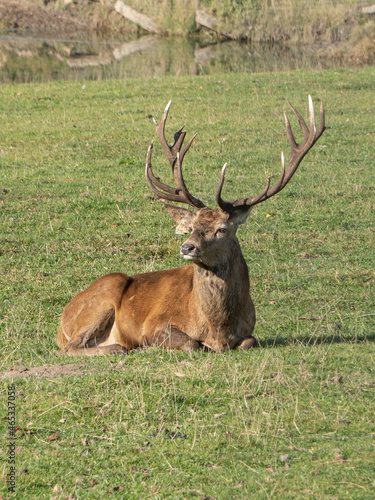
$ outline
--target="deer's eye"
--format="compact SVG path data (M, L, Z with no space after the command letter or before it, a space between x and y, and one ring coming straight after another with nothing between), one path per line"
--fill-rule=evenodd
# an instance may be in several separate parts
M227 228L220 228L216 230L215 235L216 236L220 237L221 236L227 232Z

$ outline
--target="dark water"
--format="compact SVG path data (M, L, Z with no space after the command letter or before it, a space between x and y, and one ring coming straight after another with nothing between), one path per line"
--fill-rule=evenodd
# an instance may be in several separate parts
M169 75L196 75L235 72L259 72L284 71L302 69L324 69L346 67L339 61L321 58L310 48L243 44L231 41L204 45L197 40L187 39L162 38L149 35L137 39L105 41L95 37L86 40L85 35L79 34L50 38L42 34L24 35L9 32L0 34L0 82L44 82L57 79L62 80L100 80L110 78L153 77Z

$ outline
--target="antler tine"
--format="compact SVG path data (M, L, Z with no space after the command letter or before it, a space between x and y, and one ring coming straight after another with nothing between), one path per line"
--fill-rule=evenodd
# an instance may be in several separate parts
M229 202L225 202L221 197L221 193L223 186L227 164L226 162L222 168L220 180L215 194L215 200L218 205L224 212L231 213L233 210L233 205Z
M308 96L309 106L309 111L310 131L308 128L304 120L295 108L288 102L289 105L298 120L304 136L302 144L297 144L294 138L288 117L284 112L288 139L291 149L291 157L285 177L284 182L280 190L287 184L297 169L303 158L319 138L325 129L325 120L323 103L321 101L320 112L320 126L318 132L316 131L315 118L315 114L311 95Z
M166 120L168 116L169 111L172 101L170 100L167 105L165 109L160 123L158 124L155 118L152 119L155 125L157 135L166 155L171 166L172 170L175 162L176 156L172 150L175 146L178 141L179 143L180 148L185 137L186 133L182 132L183 128L182 126L174 135L174 144L171 146L169 146L165 138L165 134L164 133Z
M298 111L292 105L289 101L286 101L294 114L297 118L300 126L303 132L304 140L308 137L310 132L304 120ZM284 116L285 120L288 139L291 145L293 144L293 147L297 147L297 144L294 138L290 123L286 112L284 112ZM310 128L315 130L315 126L314 109L312 106L312 114L310 106L311 101L311 97L309 95L309 100L310 122Z
M180 153L177 153L176 165L175 166L174 177L175 183L178 188L179 195L181 193L181 201L189 204L194 207L199 208L203 208L206 206L200 200L191 195L187 188L183 178L181 165L182 161Z
M187 132L183 132L183 127L176 131L174 135L174 142L172 146L169 146L165 138L165 125L171 103L170 100L165 109L160 123L158 124L154 118L157 135L172 168L175 186L174 188L165 184L157 177L153 174L151 164L151 158L153 143L149 147L146 160L146 180L151 190L160 198L165 200L186 203L196 208L202 208L206 206L201 201L190 194L183 178L182 171L182 162L185 155L197 134L192 137L181 151L181 148Z
M197 134L196 134L191 138L186 146L181 150L182 145L184 141L187 132L183 131L184 125L174 133L174 140L173 145L169 146L165 138L165 125L168 115L169 111L172 101L169 101L165 109L160 123L158 124L154 117L153 120L155 125L158 138L162 146L170 164L173 171L176 160L178 151L180 154L180 158L181 164L185 154L188 150Z
M180 162L182 163L184 157L186 153L189 149L193 141L197 134L192 137L181 151L181 148L187 133L183 131L184 126L177 130L174 135L174 142L170 147L168 144L165 137L165 125L168 115L169 111L172 101L169 101L164 111L160 124L157 123L155 119L153 119L154 123L155 123L157 135L162 146L166 154L172 168L173 174L177 157L177 153L180 153Z
M316 133L316 141L321 136L325 129L325 115L323 102L321 102L320 107L320 125L318 130Z
M167 192L171 195L175 196L176 190L160 181L160 179L153 174L151 163L151 158L153 146L153 142L152 141L148 149L146 161L146 179L149 186L152 191L159 196L163 195L164 197ZM159 191L157 187L165 192ZM172 201L174 200L169 200Z
M269 188L270 182L270 178L268 178L265 189L258 195L252 198L241 198L228 203L221 199L221 192L224 179L224 173L222 170L222 176L216 194L216 200L220 208L226 212L230 213L238 209L243 209L247 210L252 206L264 201L279 192L286 186L298 167L304 157L316 142L325 130L325 116L323 103L321 103L320 110L320 125L318 130L316 130L314 109L311 96L309 94L309 120L310 130L307 126L304 120L298 111L288 102L291 109L298 120L301 129L303 134L303 140L301 144L297 144L294 137L289 120L285 112L284 114L285 118L287 135L291 150L291 157L287 169L285 170L284 154L282 152L281 160L282 166L279 178L275 185Z

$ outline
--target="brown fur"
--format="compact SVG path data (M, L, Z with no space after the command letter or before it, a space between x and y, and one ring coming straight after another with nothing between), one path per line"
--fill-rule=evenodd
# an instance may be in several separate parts
M190 222L192 232L185 244L194 245L195 255L192 264L176 269L159 271L131 276L121 273L114 273L101 277L74 298L64 309L57 341L63 353L93 355L120 352L153 344L188 350L204 346L215 351L219 351L240 346L243 341L250 338L255 322L255 312L249 293L249 281L247 268L235 232L239 223L220 210L202 209L196 214L185 209L168 207L168 211L178 222L181 216ZM223 232L219 237L216 233L217 228Z

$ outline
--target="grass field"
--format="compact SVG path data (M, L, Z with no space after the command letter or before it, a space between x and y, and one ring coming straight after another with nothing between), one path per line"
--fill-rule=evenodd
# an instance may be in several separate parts
M375 496L374 439L375 435L374 322L374 67L357 70L157 79L79 83L65 82L0 86L0 239L0 364L2 374L19 365L29 368L19 376L1 380L1 413L2 498L94 498L225 499L272 498L369 499ZM307 117L307 94L311 94L318 111L320 99L325 102L328 129L283 192L255 208L238 234L249 269L257 317L255 332L261 347L248 352L194 353L169 352L156 348L134 352L126 357L58 358L55 340L62 308L75 294L107 271L124 271L131 274L183 265L178 253L181 242L161 204L149 192L144 176L144 162L149 141L156 138L151 115L159 119L169 98L173 101L167 128L169 136L183 123L189 133L199 133L184 163L185 177L192 193L214 207L214 193L224 161L229 163L223 196L228 199L260 192L269 173L279 174L281 149L289 157L282 112L288 109L286 97ZM16 493L7 491L8 460L7 393L13 383L16 391ZM171 174L158 144L154 147L153 170L166 178ZM66 374L33 375L33 368L48 366Z

